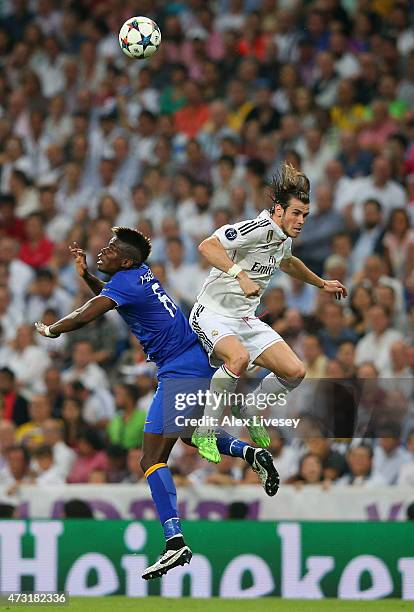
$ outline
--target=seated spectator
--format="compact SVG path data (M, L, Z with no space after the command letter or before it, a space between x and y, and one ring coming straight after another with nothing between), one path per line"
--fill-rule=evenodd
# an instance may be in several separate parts
M372 170L372 174L366 177L355 179L351 185L347 194L344 194L343 198L347 197L348 203L352 203L352 216L355 228L360 226L363 219L363 204L368 200L375 199L380 203L383 211L385 221L387 222L392 209L405 207L407 200L407 195L405 190L397 182L392 179L392 168L389 160L385 157L379 155L373 160Z
M321 460L323 480L336 480L342 476L347 470L345 459L342 454L332 448L332 440L324 437L322 433L306 438L306 445L309 453L316 456Z
M32 268L21 261L18 257L19 245L17 241L9 237L0 238L0 263L5 266L7 273L7 280L2 283L7 285L10 292L12 301L23 302L27 288L34 276L34 272Z
M41 268L48 265L52 257L54 246L45 233L45 224L41 213L33 212L25 219L25 239L22 243L19 255L21 260L28 265L35 269Z
M357 338L353 331L346 327L343 309L339 303L329 302L322 308L321 319L323 325L322 329L317 333L324 353L327 357L331 359L335 358L339 345L346 341L355 342Z
M277 468L280 476L281 482L285 482L292 475L297 472L299 459L297 450L292 447L292 445L288 445L280 430L273 427L269 432L270 438L270 444L268 448L269 452L271 453L277 464Z
M295 246L299 257L303 258L306 264L318 274L322 274L323 266L325 260L331 253L331 241L332 235L340 231L343 226L343 221L341 216L333 207L333 195L330 187L321 184L315 188L315 199L316 207L307 220L299 236L295 242Z
M8 361L9 368L12 370L21 389L25 389L28 392L32 392L40 387L40 382L46 370L50 364L50 359L47 353L44 349L37 345L34 338L34 329L31 325L23 324L17 330L16 335L12 343Z
M35 281L30 286L27 293L26 310L26 317L31 322L42 319L43 313L48 309L53 309L56 313L59 320L70 311L73 297L67 291L58 285L57 279L51 270L44 268L36 271Z
M144 478L144 474L142 470L140 462L143 455L143 452L141 448L132 448L128 450L127 461L128 475L124 478L123 483L129 483L134 484L138 482Z
M404 463L400 468L397 480L397 485L410 486L414 486L414 430L411 430L408 435L407 440L407 449L409 453L409 461Z
M5 466L7 462L6 453L8 447L12 446L16 443L15 432L16 428L13 422L1 419L0 422L0 470Z
M302 457L299 463L299 468L298 472L286 480L284 484L292 484L298 487L302 487L304 485L322 484L323 480L323 472L321 460L318 456L312 453L308 453Z
M44 443L52 449L53 461L54 465L65 480L76 457L75 453L64 441L64 425L63 421L55 419L48 419L43 422L42 428Z
M414 229L412 229L409 215L405 209L396 208L392 212L390 216L387 229L383 238L384 251L384 257L390 271L391 275L396 277L403 281L412 273L414 266Z
M401 446L401 429L397 426L390 426L381 428L377 433L378 437L378 442L374 448L373 465L372 472L374 477L378 474L388 485L392 485L397 482L402 466L413 461L409 451Z
M379 474L374 475L372 471L373 465L373 451L371 447L367 445L359 445L361 446L352 447L347 454L347 460L349 469L349 473L340 478L337 482L338 486L347 485L361 487L365 487L384 486L385 481L381 475Z
M68 383L77 380L90 389L97 389L108 388L108 382L107 377L103 369L94 362L94 356L92 344L88 341L77 341L73 348L72 359L72 366L63 372L62 377L63 382Z
M107 389L102 388L90 389L79 381L76 380L68 386L69 397L79 400L83 407L82 413L84 420L90 425L102 429L106 429L108 424L115 414L115 405L113 397Z
M52 409L52 416L57 419L61 418L62 409L64 401L63 384L61 378L61 372L59 368L51 365L44 374L42 392L47 396Z
M174 113L174 123L176 132L183 134L190 139L196 137L203 127L207 122L209 118L209 106L204 102L200 85L193 81L188 81L184 86L184 95L186 99L185 105Z
M18 169L14 169L11 174L9 186L10 186L10 190L14 197L16 202L16 216L23 219L28 218L31 214L36 213L39 209L39 198L37 190L32 185L32 181L26 173ZM25 235L27 230L25 226Z
M28 404L26 399L18 393L18 389L16 383L16 379L13 371L6 367L0 368L0 396L2 407L2 419L13 422L17 426L27 422L29 418L28 413Z
M5 193L0 195L0 235L9 237L15 239L20 242L24 239L25 236L24 221L15 214L16 203L15 198L12 194ZM3 167L3 173L4 171L4 165Z
M340 344L337 351L336 355L336 359L342 368L344 373L344 378L350 379L354 377L356 373L355 358L355 344L351 342L347 341Z
M356 133L351 130L342 130L340 134L340 147L337 159L341 162L346 175L351 178L356 178L362 176L366 176L370 174L371 166L373 157L369 151L364 150L359 147Z
M66 398L63 404L62 411L62 417L64 421L64 440L68 447L76 450L78 447L78 440L80 432L84 430L87 426L87 424L82 415L83 404L80 400L73 398Z
M360 269L361 263L365 261L367 257L376 253L382 253L383 249L383 239L384 233L382 208L380 203L374 199L368 199L363 204L363 215L362 226L357 228L358 234L350 256L349 269L351 275ZM345 220L350 228L354 227L352 216L352 204L343 211Z
M108 461L108 466L106 472L107 482L112 483L119 483L124 481L128 474L127 463L127 450L118 444L110 444L106 450Z
M303 355L306 368L306 378L315 378L317 379L326 377L326 370L328 359L325 354L324 356L319 338L315 335L308 335L303 342Z
M16 431L16 441L26 446L31 450L44 443L43 426L47 419L50 419L51 415L51 406L46 395L36 395L31 398L28 409L29 415L29 421L21 425Z
M106 471L108 468L108 460L104 450L104 445L98 433L92 429L86 429L78 436L78 456L75 460L67 479L67 483L87 483L89 476L92 471L99 469Z
M4 467L0 469L0 486L5 487L6 489L6 494L11 496L15 494L19 485L23 483L30 483L33 476L30 470L30 455L25 447L16 444L8 447L5 453L6 463Z
M381 153L389 136L398 131L398 126L395 120L389 115L386 102L382 100L374 100L372 104L368 124L360 132L358 138L358 142L361 148L369 151L374 154Z
M349 301L350 311L347 318L347 326L353 330L358 338L363 337L369 330L369 311L374 302L372 293L369 287L361 283L354 285L351 292Z
M134 448L142 446L144 424L146 416L145 412L137 409L137 402L139 395L137 387L133 385L122 384L115 387L115 402L117 413L110 422L107 429L111 444L115 444L127 449Z
M370 359L381 374L387 368L390 361L390 350L393 343L398 340L402 340L402 334L394 329L390 328L390 314L386 308L380 305L374 305L370 307L368 318L371 331L358 341L356 348L356 354L355 361L357 366Z
M42 445L34 450L33 455L35 466L34 470L35 474L35 483L41 486L48 485L55 485L64 484L65 480L57 465L54 463L52 447L46 445Z
M6 285L0 285L0 324L4 332L5 340L8 342L14 338L15 332L18 326L24 322L24 304L17 300L13 300L11 292Z

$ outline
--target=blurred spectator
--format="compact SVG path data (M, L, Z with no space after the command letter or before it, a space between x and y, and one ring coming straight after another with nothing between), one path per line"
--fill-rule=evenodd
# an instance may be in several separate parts
M91 429L87 429L79 434L78 441L78 456L75 460L71 470L67 479L67 483L86 483L91 472L98 469L106 471L108 467L108 458L103 450L104 445L98 433Z
M44 312L48 309L53 309L57 314L58 318L61 318L69 312L71 307L72 299L69 293L59 286L56 278L53 272L45 267L36 271L36 275L35 280L28 289L26 305L26 317L31 322L42 319Z
M30 458L28 451L22 446L15 444L7 448L5 453L6 463L4 467L0 469L0 485L7 488L7 495L13 495L16 491L18 486L22 483L31 481L32 475L29 468Z
M64 441L64 425L63 421L55 419L48 419L43 422L42 429L44 443L52 449L53 463L59 473L63 478L65 480L76 457L75 453Z
M93 347L89 341L77 341L73 348L72 359L72 366L63 372L62 379L65 382L71 382L76 380L81 382L90 389L99 389L108 387L108 382L104 370L94 362Z
M409 461L405 462L400 468L398 476L398 485L413 486L414 480L414 431L410 431L407 438L407 447L409 454ZM413 515L414 518L414 512Z
M123 483L129 483L134 484L138 482L144 478L144 474L141 467L140 463L143 453L142 449L132 448L128 450L127 463L128 475L124 478Z
M30 419L25 423L19 426L16 432L16 441L32 449L44 442L43 427L45 421L51 417L51 407L47 397L43 395L34 395L29 404L29 415Z
M383 372L389 363L390 359L390 350L393 343L398 340L402 340L402 334L390 327L390 317L389 313L385 307L375 304L370 307L368 315L369 323L371 331L358 341L356 348L356 353L355 360L357 365L369 360L372 360L379 372Z
M15 376L12 370L7 367L0 368L0 395L2 407L2 419L13 422L17 426L21 425L27 422L29 418L28 413L28 407L27 400L18 393Z
M322 274L323 264L325 260L331 253L331 238L333 234L340 231L343 226L343 222L340 214L333 209L333 195L331 189L327 186L321 185L316 188L315 193L316 209L310 216L295 243L298 254L317 274Z
M401 431L398 426L390 427L378 431L379 437L378 442L374 449L373 464L372 472L374 477L378 475L388 484L395 484L401 471L402 466L411 461L410 453L400 445Z
M106 472L107 482L112 483L119 483L124 481L128 474L127 465L127 450L118 444L110 444L106 450L108 461L108 466Z
M42 486L47 485L55 485L64 484L65 480L57 465L54 463L53 452L51 447L47 445L42 445L34 450L33 455L35 462L35 483Z
M323 352L319 338L315 335L309 335L304 339L303 346L303 350L304 362L306 366L306 378L315 378L317 379L326 377L326 370L328 359Z
M391 274L401 280L405 280L412 272L414 264L414 231L411 227L410 219L406 210L397 208L392 211L389 220L387 230L383 238L383 242L385 251L384 256Z
M39 387L40 381L44 373L51 363L48 354L43 349L36 345L34 337L34 330L31 325L24 324L17 328L16 336L11 344L11 349L8 361L9 367L13 372L17 380L27 391L34 390Z
M79 434L86 428L87 424L82 415L82 402L74 398L66 398L62 408L62 416L64 420L64 442L71 448L77 449Z
M382 486L386 483L381 474L372 474L373 462L373 452L371 447L367 445L360 445L350 449L347 454L347 460L350 472L344 476L338 481L337 485L345 485L369 487L378 485Z
M357 338L355 333L350 329L346 327L343 309L341 305L335 302L331 302L324 305L321 315L321 320L323 324L322 329L318 332L318 336L325 354L330 358L334 358L340 344L346 341L355 342Z
M82 415L83 419L91 426L105 429L115 414L115 405L113 396L107 389L98 387L91 389L87 386L83 385L81 381L76 380L69 385L68 394L71 399L75 399L81 402L83 406Z
M9 447L14 445L16 441L15 438L15 432L16 428L13 422L2 419L0 422L0 469L6 466L7 460L6 454Z
M137 409L137 402L139 395L138 389L134 385L120 384L115 387L115 401L117 413L108 426L108 434L111 444L120 446L126 449L136 448L142 446L144 424L146 416L145 412Z
M46 235L45 230L44 217L40 213L34 212L26 217L25 224L25 239L22 243L20 251L20 260L34 268L40 268L48 264L53 254L53 244Z
M285 484L292 484L299 487L310 484L310 485L321 484L323 481L323 472L321 460L318 456L312 453L306 453L301 459L299 463L299 469L297 474L293 475L285 481Z

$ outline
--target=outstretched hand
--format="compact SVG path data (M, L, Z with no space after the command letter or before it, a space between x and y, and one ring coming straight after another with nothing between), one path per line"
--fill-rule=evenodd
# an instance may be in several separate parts
M70 252L74 258L77 273L83 278L88 270L86 258L86 252L80 248L77 242L73 242L69 247Z
M331 294L335 294L336 299L340 300L342 298L347 298L348 292L346 288L340 281L336 280L324 280L324 285L322 289L324 291Z

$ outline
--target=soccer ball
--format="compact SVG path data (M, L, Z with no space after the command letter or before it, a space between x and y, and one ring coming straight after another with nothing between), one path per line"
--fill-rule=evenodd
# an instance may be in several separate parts
M119 44L124 54L131 58L143 59L151 57L157 50L161 42L161 33L159 27L152 19L142 16L129 18L122 26L119 33Z

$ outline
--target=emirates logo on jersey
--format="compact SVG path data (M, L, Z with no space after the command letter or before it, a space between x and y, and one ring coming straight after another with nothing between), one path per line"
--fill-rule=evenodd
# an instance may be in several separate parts
M264 265L260 262L254 262L253 267L252 265L251 271L264 275L271 275L277 268L277 262L275 257L270 255L268 265Z

